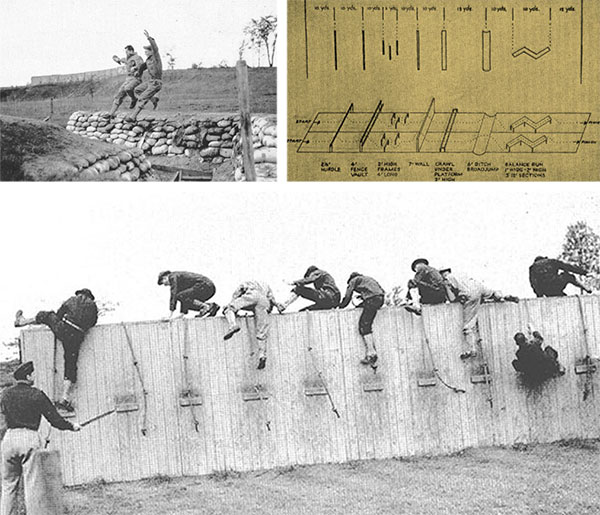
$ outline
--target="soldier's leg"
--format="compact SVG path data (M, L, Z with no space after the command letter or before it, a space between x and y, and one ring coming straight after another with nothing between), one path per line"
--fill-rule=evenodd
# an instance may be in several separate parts
M467 359L477 356L477 341L478 337L477 328L477 317L480 306L480 298L474 296L468 298L463 304L463 333L464 337L465 351L460 355L461 359Z
M193 302L195 298L195 296L193 288L188 288L178 293L177 297L176 297L180 304L180 312L185 315L190 309L195 310Z
M109 114L111 117L115 115L123 100L127 94L127 89L128 81L126 80L120 87L115 96L113 100L113 104L111 110Z
M365 300L362 304L362 312L359 319L359 332L363 340L365 347L365 356L361 363L366 364L374 364L377 360L377 355L374 338L372 334L372 324L377 313L383 304L383 295Z
M18 486L23 472L23 462L25 458L37 444L37 432L21 429L9 430L6 434L2 443L2 492L0 506L0 515L17 515Z
M65 338L62 342L64 354L64 374L63 393L61 399L58 404L59 407L68 411L73 411L72 400L73 392L77 378L77 364L80 348L82 341L78 338L69 339Z
M588 293L592 293L591 289L589 289L577 279L575 275L570 273L564 272L559 275L561 284L563 284L561 291L569 284L571 284L580 289Z
M148 102L161 90L162 86L162 81L152 80L147 83L142 85L145 89L136 88L136 94L138 97L138 104L135 111L131 117L134 121L138 115Z
M259 302L254 310L256 326L256 335L258 351L258 363L257 368L262 369L266 366L267 354L267 341L270 324L270 317L267 310L268 302Z
M227 331L224 336L224 340L230 339L233 335L241 330L240 326L236 323L236 314L241 309L249 309L253 310L258 300L253 295L246 294L233 300L224 308L224 314L229 326Z

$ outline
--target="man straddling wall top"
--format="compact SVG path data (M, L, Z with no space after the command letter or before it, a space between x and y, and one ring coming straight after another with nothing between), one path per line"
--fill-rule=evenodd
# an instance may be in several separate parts
M467 351L461 354L461 359L467 359L477 356L477 343L479 339L478 316L481 304L485 302L519 302L518 298L514 296L504 296L501 292L490 289L478 281L468 277L456 276L453 275L450 268L446 268L439 271L445 282L447 290L447 297L452 302L460 302L463 307L463 333L465 337L465 342L468 348Z
M170 299L169 303L170 311L170 318L174 318L178 301L180 304L180 317L186 314L190 311L198 311L197 317L207 316L211 317L216 315L219 309L219 305L213 302L206 302L215 295L216 289L212 280L205 276L200 274L190 272L178 271L174 272L168 271L162 271L158 277L158 285L170 286Z
M283 311L282 305L277 303L270 287L263 283L251 280L241 283L233 294L231 302L224 309L224 313L229 325L228 331L224 336L224 340L228 340L241 329L236 320L236 315L239 310L245 310L254 312L256 326L256 336L258 348L258 369L263 369L266 365L267 338L270 325L270 315L273 307L277 307L279 312Z
M4 390L0 396L0 437L2 452L2 492L0 508L0 515L17 515L18 486L22 476L24 483L25 504L27 513L32 513L30 506L34 495L41 490L42 485L41 470L35 466L33 456L36 450L40 448L40 440L38 432L42 415L54 427L60 430L80 431L81 426L64 419L57 411L45 393L33 386L34 365L31 361L20 365L13 374L18 383Z
M577 279L573 274L583 275L587 275L586 271L578 266L563 262L559 260L546 257L537 256L529 269L529 276L530 284L537 297L565 296L564 290L569 283L591 294L591 290L587 288L581 283Z
M363 340L365 348L365 356L361 361L362 364L374 366L378 358L374 338L372 332L372 324L376 315L378 310L383 306L385 292L378 282L374 278L354 272L348 278L346 293L339 306L342 309L349 305L355 291L362 300L362 302L359 307L362 307L362 312L359 319L359 333Z
M431 305L444 303L446 300L446 290L443 279L438 270L430 266L428 260L424 258L418 258L412 262L411 268L415 274L414 278L409 280L408 285L408 294L413 287L418 289L421 304Z
M57 312L49 311L41 311L33 318L25 318L21 309L17 312L14 326L19 327L35 324L42 324L47 325L62 344L64 353L64 387L62 399L56 403L57 407L69 411L74 411L71 399L74 386L77 380L77 363L80 347L89 329L96 325L98 317L98 311L94 296L89 289L85 288L75 292L75 295L66 300L61 306Z
M126 96L130 96L131 100L130 108L133 109L137 102L137 98L134 92L135 88L141 84L141 78L143 70L143 60L135 51L132 45L125 46L126 57L124 59L117 56L113 56L113 60L119 64L126 66L127 74L127 78L120 87L114 98L113 105L111 110L108 116L113 117Z
M134 92L138 99L138 103L135 111L130 117L131 120L136 121L138 115L145 106L148 101L152 101L155 110L159 100L156 96L158 92L162 89L162 76L163 72L162 63L158 48L154 38L153 39L145 29L144 34L147 38L150 44L144 47L145 53L147 57L146 61L141 66L141 74L146 69L150 77L148 81L141 84L135 88Z
M315 266L311 266L305 271L304 278L293 281L294 288L292 290L292 294L288 300L282 304L282 309L284 310L295 301L301 297L312 301L312 304L301 309L300 311L311 310L322 310L335 308L339 305L340 299L340 292L332 276L325 271L321 270ZM308 286L313 284L313 288Z

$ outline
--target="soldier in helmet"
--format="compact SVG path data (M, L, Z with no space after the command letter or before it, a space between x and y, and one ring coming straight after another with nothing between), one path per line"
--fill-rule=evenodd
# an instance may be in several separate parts
M57 407L69 411L74 411L71 398L74 387L77 380L77 362L81 345L87 332L97 323L98 311L94 296L89 289L85 288L75 291L75 295L66 300L57 311L41 311L33 318L24 318L22 310L18 310L14 324L16 328L34 324L43 324L49 327L57 339L61 341L64 352L64 386L62 398L56 403Z

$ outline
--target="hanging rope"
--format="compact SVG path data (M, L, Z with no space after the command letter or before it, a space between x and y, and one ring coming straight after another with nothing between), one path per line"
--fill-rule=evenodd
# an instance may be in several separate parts
M189 338L188 321L184 320L183 322L184 326L183 365L184 380L186 387L184 394L188 399L190 403L189 407L195 431L199 433L199 428L200 424L196 415L195 407L192 400L192 386L189 373L189 362L188 342Z
M53 351L52 376L52 395L55 396L56 384L56 376L58 372L56 365L57 341L55 334L54 337ZM50 442L50 438L52 430L52 426L49 424L48 430L47 434L45 438L45 450L49 446Z
M433 371L434 374L444 386L456 393L467 393L464 389L453 386L448 383L444 380L440 374L435 362L434 356L427 333L425 323L424 316L424 312L420 318L422 327L423 336L429 353Z
M322 373L317 366L315 358L312 352L313 349L311 345L312 339L312 314L309 312L307 312L308 322L308 337L309 335L308 353L311 359L311 363L325 390L327 396L330 402L332 411L334 412L337 418L341 418L325 380Z
M584 337L584 341L586 353L584 360L584 362L587 366L586 373L586 378L584 386L583 400L587 400L588 396L593 393L593 376L592 378L593 370L591 367L591 360L588 336L588 330L587 325L585 319L585 315L583 307L583 303L580 295L577 295L579 310L582 323Z
M127 343L130 351L133 362L134 367L136 371L143 394L142 399L142 419L141 432L144 437L147 433L147 397L148 393L145 388L140 368L134 351L132 342L128 331L125 323L121 323L125 334Z
M478 319L475 328L478 337L477 340L478 346L481 353L482 361L482 370L485 381L488 394L487 400L491 408L493 408L493 396L488 363L487 365L487 360L483 351L483 339L482 339L479 327L479 317Z

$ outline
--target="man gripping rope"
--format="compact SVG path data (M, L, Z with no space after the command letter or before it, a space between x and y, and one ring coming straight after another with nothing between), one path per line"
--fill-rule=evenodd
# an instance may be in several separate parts
M32 512L31 504L34 496L41 490L41 470L35 466L33 455L40 447L40 440L38 432L42 415L54 427L60 430L80 431L81 426L64 419L58 412L44 392L33 387L34 364L30 361L19 366L13 375L18 383L4 390L0 397L0 437L2 452L2 493L0 507L0 515L16 515L19 482L23 480L24 485L25 503L27 514Z
M81 344L90 328L97 324L98 311L94 296L89 289L85 288L75 292L75 295L66 300L61 306L57 312L51 311L41 311L33 318L25 318L21 309L17 312L14 327L21 327L34 324L43 324L49 327L57 339L61 341L64 352L64 384L63 395L60 401L56 403L57 407L69 411L74 411L71 399L73 389L77 379L77 362Z

